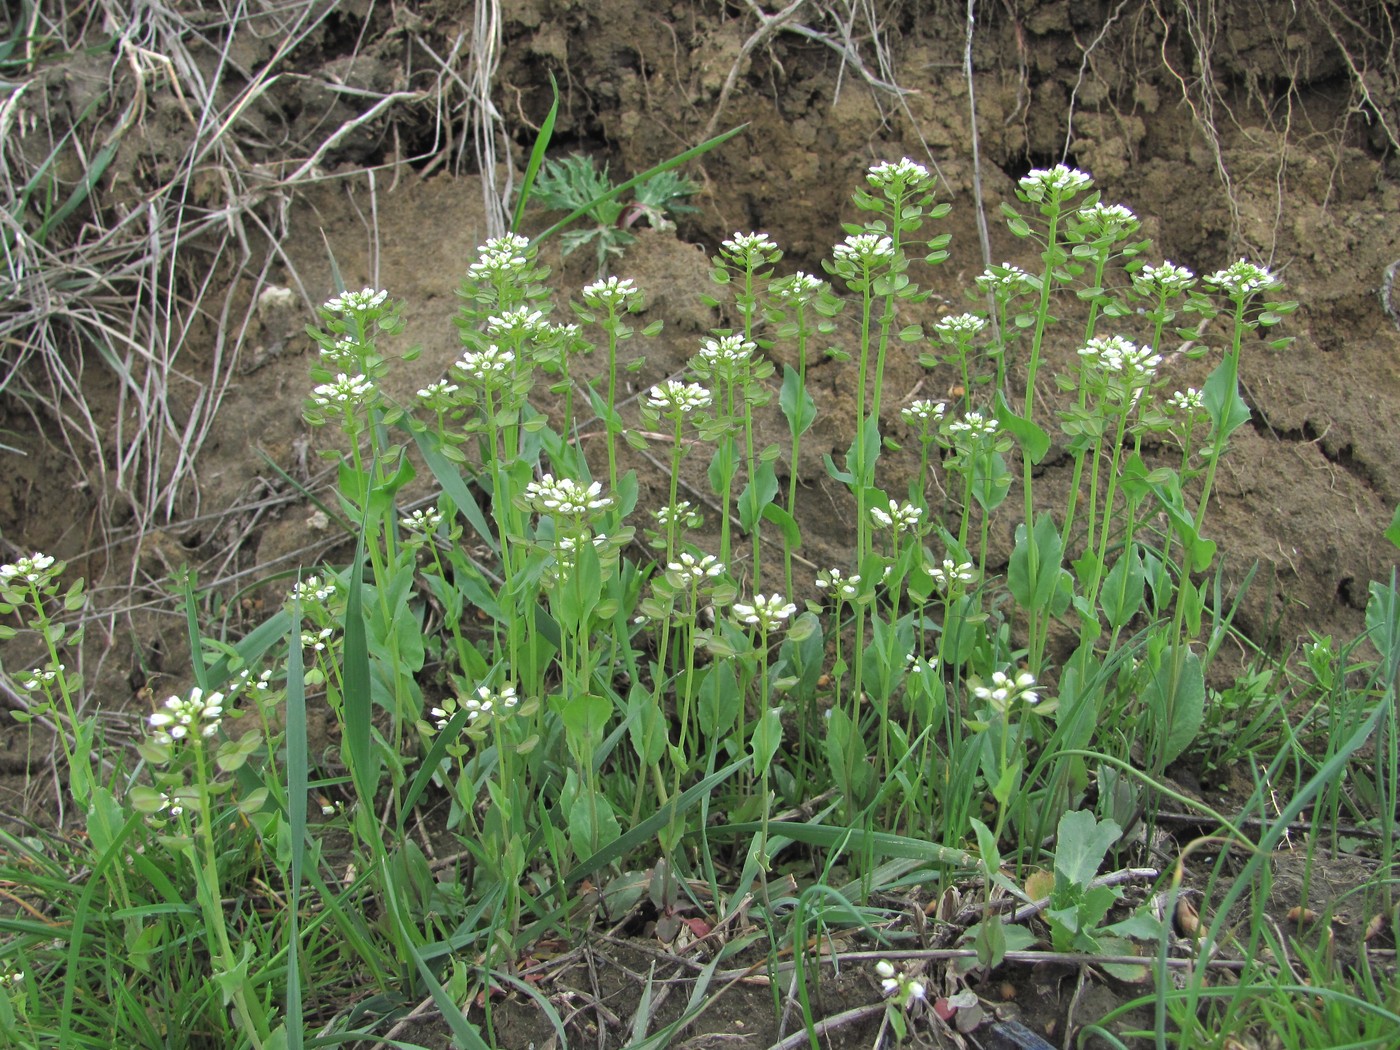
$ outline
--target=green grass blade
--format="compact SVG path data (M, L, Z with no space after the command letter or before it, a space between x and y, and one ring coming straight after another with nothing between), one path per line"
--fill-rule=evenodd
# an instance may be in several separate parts
M309 751L303 658L300 635L300 604L294 599L290 616L292 622L288 634L287 680L285 693L286 715L286 786L291 848L289 884L288 951L285 1017L286 1046L291 1050L301 1050L303 1044L302 993L299 963L300 951L299 913L302 872L305 856L306 814L309 774Z
M512 232L519 232L524 211L527 205L530 194L552 137L560 102L560 97L557 82L551 71L549 75L553 98L552 104L537 136L525 171L511 225Z
M368 809L373 807L379 770L374 766L371 685L367 630L363 605L363 583L365 552L365 532L368 527L368 510L366 506L351 566L344 626L343 675L344 747L359 803Z
M872 831L857 827L848 828L795 822L772 821L767 825L770 838L778 836L809 845L827 848L844 847L852 851L878 856L907 859L953 867L973 868L977 863L972 855L965 851L891 833ZM761 822L746 822L737 824L720 825L708 830L710 836L723 835L750 836L763 830Z

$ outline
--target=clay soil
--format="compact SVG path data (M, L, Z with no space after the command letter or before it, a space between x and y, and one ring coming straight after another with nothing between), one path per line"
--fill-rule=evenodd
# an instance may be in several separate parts
M820 272L867 164L908 156L933 168L952 211L936 231L952 233L951 261L916 278L933 289L924 317L967 309L963 290L985 265L977 227L979 200L990 222L990 261L1033 262L998 222L997 208L1029 168L1064 161L1092 172L1105 200L1131 206L1162 257L1206 274L1244 256L1275 268L1302 307L1281 330L1295 340L1284 352L1248 346L1241 372L1252 419L1233 444L1208 521L1225 554L1227 595L1256 567L1235 621L1243 636L1266 652L1288 655L1316 634L1347 640L1361 632L1368 582L1390 576L1397 552L1382 536L1400 496L1400 329L1382 302L1400 252L1400 115L1394 15L1384 3L1265 0L1217 4L1014 2L977 4L970 84L965 74L966 9L943 2L799 3L780 25L748 3L505 0L493 97L506 131L497 145L497 185L521 173L558 81L561 103L552 153L586 152L628 176L739 123L745 132L687 169L704 189L676 229L646 229L613 268L646 291L645 321L664 319L665 331L645 344L633 391L677 373L721 316L701 305L710 255L733 231L766 230L787 252L781 268ZM65 557L91 582L99 607L83 656L93 705L119 723L142 685L188 681L189 654L170 580L187 563L232 600L222 619L235 632L278 601L286 583L249 586L334 554L340 541L279 472L324 491L329 481L300 413L314 349L301 330L334 287L331 257L348 287L384 286L406 304L406 341L425 350L391 380L401 395L440 377L455 354L455 290L476 247L491 233L462 100L442 67L465 68L459 44L472 33L472 5L442 0L407 6L345 0L292 53L280 53L275 11L235 28L227 64L203 67L235 90L271 65L283 74L231 124L251 171L287 173L350 122L304 177L252 202L246 253L222 254L210 281L193 243L175 296L194 305L184 369L228 376L193 468L159 508L105 483L121 450L110 443L100 453L65 440L66 418L32 400L0 396L5 470L0 475L0 531L6 556L38 549ZM852 366L824 361L810 377L821 416L796 468L804 496L804 556L812 565L844 564L851 508L824 473L821 454L843 455L851 430ZM97 211L132 207L165 178L190 126L169 86L155 89L88 206ZM556 989L576 988L573 1035L615 1046L649 959L646 938L598 963L559 969ZM739 983L692 1037L709 1046L775 1044L770 990ZM0 810L31 813L53 788L42 738L0 737ZM953 377L921 368L913 351L889 363L885 431L898 434L901 402L945 393ZM109 439L126 404L101 360L83 370L80 393ZM528 1005L509 999L497 1011L502 1046L547 1045ZM868 977L828 981L824 1017L876 1000ZM1037 1024L1064 1023L1061 985L1024 973L1008 997L1048 995ZM50 115L80 109L83 67L49 75ZM563 259L547 248L563 298L595 276L588 251ZM1070 459L1051 451L1040 484L1049 504L1062 506ZM1199 385L1212 362L1168 361L1177 385ZM664 490L665 472L638 456L643 502ZM219 183L194 180L191 207L216 208ZM874 1027L848 1027L831 1045L869 1045ZM892 456L889 488L901 489L915 463ZM400 90L406 97L360 123L372 101ZM199 407L176 387L169 407L178 419ZM1049 373L1076 348L1052 347ZM435 1045L423 1028L403 1037Z

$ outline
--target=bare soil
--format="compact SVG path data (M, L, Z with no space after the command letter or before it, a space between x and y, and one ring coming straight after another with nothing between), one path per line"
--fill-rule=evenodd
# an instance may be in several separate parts
M1249 346L1241 371L1253 422L1237 439L1222 473L1207 529L1220 542L1231 587L1258 566L1235 623L1259 647L1285 655L1317 633L1348 640L1361 631L1368 581L1390 576L1397 552L1381 537L1400 496L1400 330L1381 302L1388 267L1400 256L1400 109L1393 16L1382 3L1225 2L1192 14L1187 5L1033 2L978 5L970 84L964 75L965 9L946 3L878 2L879 51L856 13L847 52L836 6L808 3L765 32L752 5L618 0L509 0L495 98L509 131L498 174L522 170L557 77L562 97L553 150L590 152L620 176L644 169L725 128L747 122L745 133L695 165L701 211L672 230L644 230L614 271L637 281L663 333L628 345L646 358L630 394L679 371L720 317L701 305L710 255L734 230L766 230L788 252L782 268L820 272L868 163L908 156L934 167L953 212L939 229L954 234L950 262L915 278L934 289L925 316L965 309L963 290L984 265L977 229L978 188L991 225L991 261L1031 261L997 222L997 208L1027 169L1063 160L1092 172L1105 198L1134 208L1160 255L1207 274L1244 255L1280 271L1302 308L1285 325L1296 342L1283 353ZM209 436L172 514L136 531L128 498L91 484L99 472L64 440L64 421L43 407L0 396L0 433L15 448L0 475L0 535L6 555L39 549L66 558L91 581L98 607L82 657L96 708L121 712L147 682L181 683L189 672L183 623L170 599L172 574L188 563L231 598L226 621L235 632L277 601L286 583L253 584L323 558L339 541L279 473L322 488L329 480L300 415L313 348L301 330L334 287L330 255L348 287L383 286L406 304L407 344L425 352L390 381L403 396L443 374L455 355L455 287L488 230L479 174L472 171L460 121L447 142L430 99L400 103L336 141L307 178L264 201L277 241L254 237L248 262L219 271L198 312L190 368L212 367L215 349L238 357ZM268 27L236 37L231 82L276 62L286 75L239 117L250 165L299 156L369 107L366 94L432 87L434 62L471 30L472 6L443 1L408 9L351 0L291 55L280 56ZM844 564L852 507L825 475L820 455L844 453L851 429L852 366L822 362L811 373L820 416L796 468L803 490L803 556L811 566ZM649 966L645 942L561 969L547 992L580 1036L619 1046L639 974ZM126 137L94 207L128 207L168 175L188 126L169 88L151 93L140 134ZM740 984L690 1037L696 1046L775 1043L770 991ZM0 735L0 810L25 813L52 788L44 737L37 733ZM885 431L898 434L901 402L944 393L952 377L923 370L912 352L889 363ZM521 997L504 994L495 1014L501 1046L547 1046L550 1034ZM114 430L120 408L112 376L95 360L84 370L82 392L93 415ZM1034 1023L1063 1041L1067 990L1044 982ZM855 974L831 984L823 1016L874 1000L875 988ZM590 255L553 259L562 298L594 277ZM1040 483L1051 505L1061 505L1070 460L1051 452ZM635 455L645 501L665 490L664 471ZM1199 385L1211 363L1174 359L1167 366L1181 385ZM49 85L80 108L86 66ZM891 456L887 485L900 488L915 463ZM833 1035L830 1046L868 1044L869 1027ZM244 312L251 320L231 343L215 336ZM186 297L202 287L197 252L191 252ZM1030 996L1038 978L1024 973L1010 996ZM1047 375L1076 348L1055 345ZM978 162L974 161L970 97L976 96Z

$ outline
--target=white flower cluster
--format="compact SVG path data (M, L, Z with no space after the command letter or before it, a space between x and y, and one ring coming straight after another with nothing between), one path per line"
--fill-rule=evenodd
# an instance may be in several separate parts
M913 530L917 525L922 515L922 509L910 503L899 504L896 500L889 500L888 510L878 507L870 507L870 514L876 528L894 528L897 533Z
M976 572L971 562L956 563L952 558L944 558L940 565L929 568L930 574L941 591L947 592L951 590L971 587L976 582Z
M737 265L752 268L776 261L780 253L778 246L766 233L759 232L745 233L736 232L731 239L724 240L721 246L722 254Z
M882 161L873 165L868 169L866 177L869 184L876 189L913 192L919 192L927 189L931 183L928 169L906 157L897 162Z
M1117 239L1127 235L1139 228L1140 222L1136 215L1124 205L1097 203L1078 210L1078 218L1092 230L1102 235Z
M787 601L782 595L776 593L768 597L760 593L755 595L752 604L738 603L733 604L733 612L740 622L752 626L758 626L764 631L769 631L777 628L796 611L796 604Z
M319 351L320 358L329 366L339 370L348 370L353 366L357 364L361 354L362 346L354 337L346 335L337 340L331 347L321 347Z
M959 337L970 337L979 333L987 327L987 320L971 313L964 313L940 319L934 326L935 330L944 341L949 343L957 341Z
M1090 175L1077 169L1070 168L1063 164L1058 164L1049 169L1033 169L1024 177L1019 180L1019 186L1029 201L1042 202L1048 199L1052 202L1062 201L1091 186L1093 181Z
M1241 297L1278 286L1281 282L1277 277L1264 268L1242 259L1223 270L1218 271L1206 277L1206 282L1216 286L1232 297Z
M996 421L975 410L967 413L963 419L954 421L949 424L947 430L950 435L955 436L965 437L973 441L980 439L994 437L998 430L998 425Z
M373 383L362 373L351 376L341 373L332 382L318 385L313 390L313 402L323 408L346 406L363 402L374 389Z
M162 708L149 716L148 722L153 732L152 736L156 743L169 746L173 741L189 737L192 731L197 730L199 737L210 738L219 730L223 713L223 693L211 692L206 699L200 687L194 687L187 698L171 696L163 703Z
M843 575L841 569L834 568L827 570L821 570L815 582L818 589L829 590L840 599L846 601L852 601L858 596L861 579L860 574L852 574L848 577Z
M514 352L494 344L489 344L484 350L478 351L466 350L458 361L454 362L454 366L478 382L494 382L507 373L513 366L516 358Z
M417 391L417 396L419 400L433 407L449 407L452 395L459 391L459 386L443 378Z
M916 653L910 652L906 658L906 663L912 672L918 674L927 673L931 674L936 672L939 666L939 661L936 657L926 658Z
M289 600L297 600L303 603L309 602L324 603L336 594L336 587L334 582L323 582L319 576L312 575L305 578L294 585L289 595Z
M624 307L640 294L632 279L620 279L613 275L585 286L582 290L582 296L587 306L602 309Z
M344 315L366 312L381 306L388 298L388 291L365 288L359 292L347 291L328 300L323 307L328 311Z
M732 374L750 363L756 344L745 339L740 335L729 335L716 338L707 337L703 342L699 354L701 361L710 369L723 374Z
M603 496L601 483L596 481L586 486L576 480L565 478L555 479L552 474L546 474L538 481L532 481L527 484L524 495L526 500L537 512L554 514L567 517L581 517L612 506L613 500L609 497Z
M692 505L688 500L681 500L675 504L661 507L652 513L659 527L667 529L673 522L677 522L687 527L694 527L699 524L699 515L694 512Z
M982 294L992 294L1005 298L1035 290L1036 281L1029 273L1019 266L1006 262L997 267L988 268L975 278L975 283Z
M23 982L25 975L23 971L14 971L10 972L0 973L0 987L13 987Z
M651 387L648 397L648 404L659 412L675 414L686 414L696 410L708 407L712 402L711 392L698 383L686 383L679 380L669 380L664 383Z
M470 280L483 281L508 279L519 275L529 264L528 250L530 246L529 239L517 234L509 234L501 237L491 239L478 248L478 259L468 267L468 276Z
M1191 270L1166 260L1162 264L1144 266L1132 277L1135 290L1144 295L1159 294L1169 297L1179 295L1191 287L1195 282L1195 275Z
M803 271L799 271L794 274L773 283L769 289L781 300L796 305L804 305L819 296L824 286L824 282L818 278Z
M0 582L7 583L21 582L40 587L56 574L53 569L55 558L37 552L29 556L19 558L15 563L0 565Z
M946 403L922 399L918 399L901 410L901 416L904 421L911 426L934 425L941 422L946 411Z
M676 561L668 563L667 571L681 577L685 582L696 583L720 577L727 568L716 556L707 554L698 559L688 552L682 552Z
M916 1003L925 999L926 991L923 982L902 971L897 971L893 964L886 960L882 960L876 964L876 971L881 980L882 994L889 998L895 998L901 1007L908 1009Z
M1150 347L1142 347L1120 336L1093 337L1078 352L1080 356L1089 359L1106 372L1118 373L1135 386L1141 386L1152 377L1161 361L1160 355L1153 354Z
M47 668L37 668L29 672L27 677L21 681L21 685L28 691L36 690L41 686L47 686L53 683L66 668L62 662Z
M303 648L318 652L325 652L330 643L334 632L332 628L326 627L317 632L306 631L301 633L301 641Z
M1168 405L1177 412L1184 413L1192 413L1203 410L1204 406L1203 396L1200 390L1189 386L1186 390L1174 392L1168 400Z
M990 702L1003 710L1012 700L1021 699L1030 705L1039 702L1039 694L1035 691L1036 679L1030 672L1022 672L1013 678L1002 671L993 672L990 685L977 685L973 687L974 696L981 701Z
M434 532L444 519L440 510L419 508L399 519L400 526L410 532L425 536Z
M483 717L498 711L508 711L516 707L519 701L515 687L511 685L504 686L499 693L494 693L488 686L482 685L477 688L474 695L466 698L460 706L468 712L468 722L472 723ZM444 730L457 709L456 701L448 701L444 707L432 707L429 713L439 731Z
M522 305L500 315L489 317L486 323L487 334L498 337L530 337L547 332L550 327L544 320L543 313L538 310L531 310L526 306Z
M872 267L891 261L894 257L893 243L891 237L873 233L849 234L843 242L834 247L833 254L836 261L849 263L853 265Z

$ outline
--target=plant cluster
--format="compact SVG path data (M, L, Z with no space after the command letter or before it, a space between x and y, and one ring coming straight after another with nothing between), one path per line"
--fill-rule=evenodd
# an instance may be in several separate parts
M87 817L94 869L82 888L64 883L62 862L18 838L5 841L73 922L62 931L11 921L0 961L25 975L0 993L23 1045L88 1045L133 1030L157 1046L154 1015L198 1018L224 1045L301 1046L303 1019L344 1031L373 1020L304 980L328 968L370 983L381 1015L422 994L434 998L461 1046L485 1045L460 1010L506 984L540 999L511 969L542 936L580 933L599 904L615 917L649 894L663 916L698 907L720 925L743 911L756 928L723 944L713 965L747 948L796 954L804 1020L813 1025L804 967L812 931L855 922L890 943L883 889L970 878L1044 908L1045 941L1059 952L1168 951L1168 926L1140 915L1109 922L1123 895L1094 879L1129 827L1153 815L1164 769L1196 741L1206 715L1206 671L1230 624L1206 517L1217 471L1248 411L1238 392L1242 361L1294 304L1276 300L1276 276L1244 260L1204 277L1151 257L1130 210L1100 201L1087 174L1062 166L1028 173L1003 215L1039 264L990 267L969 291L976 308L923 326L906 318L929 294L916 277L947 258L949 237L926 229L947 214L925 168L908 160L872 166L825 274L781 273L782 250L765 232L735 233L712 258L710 302L727 305L738 322L701 340L684 376L656 380L631 418L618 405L619 374L646 366L627 350L645 294L631 279L607 275L577 291L568 322L553 321L546 273L530 240L513 233L482 245L461 286L460 356L407 404L386 392L404 306L379 289L339 293L322 307L306 421L342 434L336 507L357 536L351 563L299 581L279 614L237 643L200 637L189 585L197 684L150 714L139 767L98 768L93 723L73 710L55 608L82 605L80 585L59 596L59 567L41 555L3 568L4 597L50 645L32 681L70 737L70 793ZM843 461L824 463L855 509L850 560L821 570L814 596L800 602L793 561L802 539L796 464L817 412L806 369L822 351L854 368L856 426ZM1311 672L1347 720L1293 804L1309 803L1394 709L1395 589L1374 586L1370 624L1381 665L1314 647ZM924 978L886 962L876 971L897 1033L976 1002L964 986L936 997ZM449 801L446 826L465 854L455 878L436 877L407 830L433 788ZM899 351L958 375L958 395L945 402L888 400L886 364ZM991 914L966 931L968 982L1035 937ZM324 703L340 728L342 776L311 769L305 740L307 703ZM670 492L663 506L641 507L624 445L653 446L669 463ZM1069 504L1051 509L1037 499L1035 469L1050 451L1055 424L1073 465ZM1216 358L1201 389L1170 390L1162 360L1179 339ZM1052 338L1078 348L1053 414L1036 397ZM881 461L903 441L916 447L919 467L907 489L890 491ZM1162 970L1159 1009L1190 1032L1202 999L1177 996ZM1372 784L1380 813L1395 813L1394 736ZM404 512L399 495L426 468L440 493L434 505ZM703 453L708 509L680 496L687 461ZM988 557L995 517L1014 522L1014 548L1003 566ZM83 961L97 942L125 944L128 971ZM101 1017L76 1011L73 997L98 982L111 1005ZM1057 301L1083 302L1081 328L1057 335ZM591 463L572 437L592 420L605 449ZM335 871L324 833L348 830L351 856ZM764 416L787 423L783 445L759 445ZM1056 624L1076 639L1068 659L1047 656ZM581 380L580 357L605 356L598 381ZM203 960L171 949L186 937L208 945ZM635 1037L662 1046L682 1022ZM1224 346L1202 343L1210 319L1224 327ZM787 347L781 374L763 349Z

